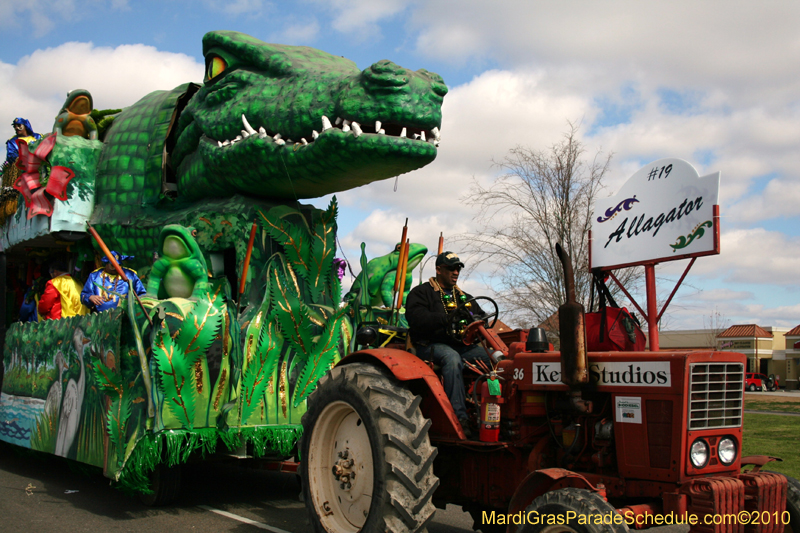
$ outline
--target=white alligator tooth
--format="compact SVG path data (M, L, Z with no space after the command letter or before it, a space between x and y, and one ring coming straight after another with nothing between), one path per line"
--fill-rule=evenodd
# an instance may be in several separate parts
M375 130L376 132L380 132L382 123L378 120L376 120L375 123Z
M316 130L312 130L312 137L315 141L319 136L319 134Z
M275 142L276 145L282 146L286 144L286 142L282 139L276 139Z
M307 145L308 143L306 139L305 138L301 138L301 142L303 145Z
M420 134L416 134L416 132L413 136L414 139L416 140L420 138Z
M259 138L264 139L268 137L269 136L265 133L267 132L259 132L258 134Z
M250 136L252 134L244 130L241 131L241 136L242 138L246 138ZM254 131L253 133L255 133Z
M228 146L232 143L231 142L230 140L224 140L226 141L222 142L222 146Z
M322 126L322 130L323 132L327 130L332 128L330 121L327 117L323 115L321 118Z
M257 132L252 128L252 127L247 120L245 115L243 114L242 113L242 118L243 126L246 131L249 134L253 134Z
M402 128L400 135L401 138L406 138L407 136L407 128L403 127L405 128Z
M423 142L426 141L426 137L424 129L421 133L421 139Z
M266 134L266 131L264 127L263 126L259 128L258 131L259 134Z
M286 142L288 143L292 143L295 142L291 140L293 139L286 139Z
M242 140L242 136L240 135L239 135L231 142L237 142Z
M359 137L363 132L360 126L357 122L352 122L351 126L354 133L355 137Z
M342 123L343 119L341 117L337 117L335 121L335 125L338 125Z
M273 138L276 141L280 140L282 137L280 133L277 134L273 136Z
M349 121L345 121L342 127L342 131L347 132L349 132L351 129L350 124L347 122Z
M436 138L439 138L440 136L440 132L438 128L439 127L434 127L431 131Z
M220 141L216 141L218 142L218 147L222 147L223 145L224 144Z

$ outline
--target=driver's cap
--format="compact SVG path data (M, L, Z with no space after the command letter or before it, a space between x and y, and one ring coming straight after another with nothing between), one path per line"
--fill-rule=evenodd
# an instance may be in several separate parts
M443 265L451 267L458 267L463 269L465 265L455 253L449 251L445 251L437 256L436 263L436 267Z

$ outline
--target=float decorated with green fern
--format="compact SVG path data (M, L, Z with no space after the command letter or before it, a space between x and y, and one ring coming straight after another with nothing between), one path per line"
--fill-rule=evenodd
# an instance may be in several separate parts
M236 32L211 32L202 39L207 68L203 85L189 83L167 91L156 91L123 111L94 111L88 90L72 91L56 119L52 133L21 151L20 161L3 179L16 206L6 205L0 241L8 272L32 271L56 256L67 258L76 279L102 257L100 241L122 254L135 256L133 264L148 289L139 302L124 297L116 309L97 314L11 325L6 334L0 420L0 440L98 466L122 487L144 493L153 492L153 472L216 453L283 460L295 457L306 401L320 377L346 354L351 338L351 304L344 304L335 264L337 203L334 197L325 211L298 202L419 169L434 159L439 141L442 99L447 90L439 76L424 70L413 72L383 60L361 71L352 62L314 49L268 44ZM95 227L99 238L89 238L87 226Z

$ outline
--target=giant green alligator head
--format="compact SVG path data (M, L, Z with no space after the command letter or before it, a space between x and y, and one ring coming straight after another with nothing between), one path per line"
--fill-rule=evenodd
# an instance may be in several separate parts
M352 61L311 48L268 44L239 32L220 31L207 33L202 40L206 66L204 84L181 111L172 159L177 176L179 194L185 198L228 196L236 192L256 196L293 199L317 197L412 171L434 161L440 137L441 105L447 88L439 75L423 70L412 72L384 59L360 72Z

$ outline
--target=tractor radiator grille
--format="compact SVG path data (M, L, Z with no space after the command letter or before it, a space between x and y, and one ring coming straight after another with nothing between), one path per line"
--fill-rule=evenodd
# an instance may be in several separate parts
M690 365L689 402L689 429L693 430L738 427L742 426L744 371L742 363L697 363Z

